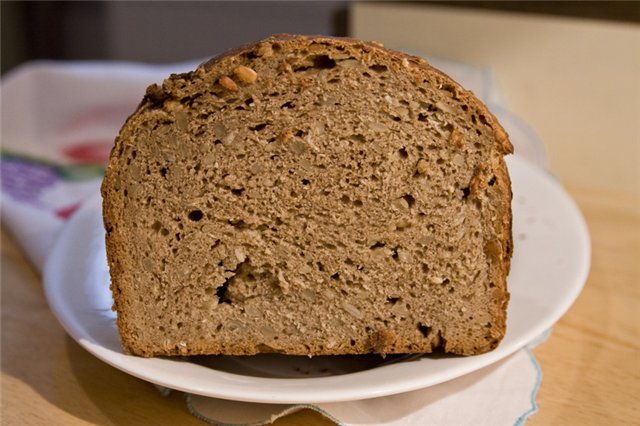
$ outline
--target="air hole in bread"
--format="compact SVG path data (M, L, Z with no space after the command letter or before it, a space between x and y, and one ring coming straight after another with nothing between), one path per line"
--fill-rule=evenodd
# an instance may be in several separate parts
M398 247L395 247L392 251L392 258L396 261L398 261L399 260Z
M200 210L193 210L188 213L188 219L195 222L200 221L203 217L204 215L202 211Z
M405 147L403 147L398 150L398 153L400 157L405 159L409 156L407 151Z
M429 338L431 335L432 331L432 327L430 326L425 325L421 323L418 323L418 329L422 334L425 338Z
M268 124L269 123L260 123L254 126L250 126L249 129L253 131L260 131L266 128Z
M376 64L369 66L370 67L368 68L377 73L380 73L388 71L388 67L384 65L379 64Z
M313 64L314 68L321 69L330 69L335 67L336 65L336 61L332 59L327 55L316 55L313 60Z
M405 194L405 195L401 197L407 202L409 208L411 208L415 205L416 201L414 197L410 194Z
M373 250L380 248L385 247L386 243L378 241L379 242L377 242L370 246L370 249Z
M420 102L421 107L429 112L434 112L438 111L438 110L437 106L432 103L428 102Z
M258 57L259 56L257 51L253 50L251 50L249 51L244 53L241 55L248 59L254 59Z
M462 189L463 197L462 197L463 199L467 199L470 194L470 188L468 187L463 187Z
M231 302L227 297L227 293L229 285L229 279L227 279L224 283L216 288L216 295L218 298L218 302L219 304L226 303L230 304Z

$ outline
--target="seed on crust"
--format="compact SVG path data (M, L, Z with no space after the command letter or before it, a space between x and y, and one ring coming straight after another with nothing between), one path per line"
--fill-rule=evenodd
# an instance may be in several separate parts
M238 86L237 85L230 77L226 76L222 76L218 81L221 86L228 90L232 91L236 91L238 90Z
M464 143L463 134L459 129L455 128L451 133L449 140L450 144L459 149L463 147Z
M244 66L238 66L233 71L234 75L241 81L247 84L254 84L257 79L257 73L251 68Z

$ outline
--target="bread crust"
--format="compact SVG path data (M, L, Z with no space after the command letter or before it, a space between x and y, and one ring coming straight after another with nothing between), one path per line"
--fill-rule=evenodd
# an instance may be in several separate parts
M514 151L505 131L484 104L445 74L429 65L425 59L385 49L381 44L345 38L322 36L304 36L279 34L225 53L203 63L194 71L170 76L162 86L151 85L137 109L125 123L113 146L102 187L104 221L106 232L106 245L114 304L113 309L118 312L117 323L123 346L127 352L141 356L200 354L212 353L251 354L271 351L270 347L244 342L231 346L227 344L224 348L204 342L190 342L186 351L179 346L165 347L159 341L155 346L142 343L135 313L135 303L128 294L133 284L124 278L138 267L123 247L132 243L121 229L126 209L120 181L124 168L123 157L126 147L135 142L131 135L136 120L143 114L151 114L158 106L166 104L182 88L174 88L175 84L211 77L225 72L264 46L288 44L288 49L303 49L312 43L334 48L338 46L353 51L359 51L366 62L382 61L396 73L411 73L416 81L429 80L432 85L449 92L453 98L466 105L480 118L496 142L495 156L487 161L486 167L494 177L490 188L484 188L477 202L489 204L498 217L494 229L494 244L485 245L487 256L492 259L489 272L495 304L491 309L491 337L482 344L450 340L440 334L432 341L432 349L440 347L447 352L467 355L485 352L496 347L506 332L506 309L509 297L506 284L513 247L511 231L511 186L507 169L502 157ZM369 340L353 347L334 350L325 346L314 344L286 348L284 353L306 355L377 352L382 353L410 352L413 342L397 338L391 329L378 328L371 332ZM487 176L478 174L486 187Z

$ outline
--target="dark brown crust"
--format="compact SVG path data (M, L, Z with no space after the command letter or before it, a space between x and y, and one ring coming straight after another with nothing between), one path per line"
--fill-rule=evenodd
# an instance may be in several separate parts
M278 34L263 40L231 50L202 63L196 71L178 75L172 75L167 81L178 79L191 79L200 69L207 72L227 59L236 57L252 51L264 43L287 42L304 44L310 42L347 45L360 48L367 53L395 58L397 62L411 64L407 68L416 75L428 75L481 115L494 133L494 137L500 144L502 155L513 153L513 148L505 131L484 104L445 74L431 66L422 58L388 50L379 44L346 38L322 36L299 36L287 34ZM104 222L107 233L106 242L109 265L112 277L112 289L114 300L114 308L118 313L117 322L123 345L128 352L146 356L154 356L143 348L136 347L135 339L130 338L135 332L128 317L124 299L121 295L126 289L121 287L118 277L121 276L126 260L122 258L118 241L111 237L109 230L116 221L115 212L122 210L122 206L114 205L114 200L110 195L111 189L117 184L112 169L118 166L116 164L123 141L118 137L112 151L102 187ZM475 352L458 348L450 348L444 343L445 350L452 349L459 353L478 353L493 349L504 336L506 321L506 307L509 296L506 287L506 277L508 273L513 245L511 231L511 187L508 173L504 161L500 161L491 167L497 179L497 190L504 195L501 199L505 203L498 210L504 214L496 231L499 240L505 242L499 253L503 262L495 262L500 267L493 272L496 285L496 299L502 301L501 308L495 314L496 321L494 339L486 348L476 348ZM148 88L145 96L134 115L145 109L151 108L162 103L169 95L162 86L153 85ZM393 341L392 336L382 329L375 337L371 344L374 350L381 353L388 353ZM255 348L238 348L237 353L255 354Z
M504 155L513 153L513 146L509 140L506 132L499 123L497 119L479 99L465 89L458 83L442 71L433 67L424 59L420 57L384 48L382 44L376 42L364 41L352 38L320 35L296 35L283 33L273 35L257 42L247 44L227 51L204 62L199 66L207 70L214 66L225 58L242 55L255 49L263 43L267 42L288 41L304 41L359 45L368 49L378 51L401 60L406 59L418 69L437 74L442 80L444 84L450 84L460 98L470 105L476 105L479 112L484 115L488 123L494 131L496 137L502 144ZM186 77L189 73L180 75Z

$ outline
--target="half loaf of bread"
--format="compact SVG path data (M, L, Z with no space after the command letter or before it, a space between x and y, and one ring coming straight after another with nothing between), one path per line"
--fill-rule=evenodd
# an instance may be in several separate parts
M138 355L253 354L267 352L304 355L447 352L468 355L491 351L504 336L508 296L506 281L511 253L511 188L503 156L513 151L507 135L481 101L424 60L385 49L380 44L340 38L278 35L214 58L189 73L169 76L162 85L151 85L136 112L126 121L113 147L102 188L107 253L118 328L125 351Z

